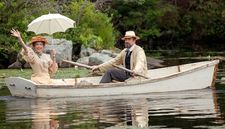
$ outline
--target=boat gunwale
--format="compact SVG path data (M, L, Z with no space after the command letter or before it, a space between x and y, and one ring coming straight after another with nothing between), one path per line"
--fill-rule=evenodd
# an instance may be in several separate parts
M173 74L167 76L159 77L161 78L151 79L152 78L148 79L139 81L131 82L125 82L109 83L105 84L91 85L83 85L79 86L73 85L46 85L44 84L38 85L36 83L35 87L41 89L53 89L53 88L57 89L61 89L65 88L70 89L87 89L104 88L122 87L131 86L133 86L140 85L148 83L152 83L168 79L174 78L180 75L184 75L190 73L194 71L198 71L211 66L215 65L219 63L219 60L214 60L206 64L204 64L192 69L188 69L184 71L180 72L177 72ZM181 65L177 65L175 66L179 66ZM207 62L205 61L204 61L202 62ZM173 65L172 67L174 67Z

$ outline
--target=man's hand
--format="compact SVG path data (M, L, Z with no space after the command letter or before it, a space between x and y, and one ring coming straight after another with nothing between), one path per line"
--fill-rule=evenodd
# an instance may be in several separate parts
M99 69L100 71L99 66L95 66L97 65L93 66L92 67L92 72L99 71Z
M136 75L134 71L133 71L129 74L133 77Z

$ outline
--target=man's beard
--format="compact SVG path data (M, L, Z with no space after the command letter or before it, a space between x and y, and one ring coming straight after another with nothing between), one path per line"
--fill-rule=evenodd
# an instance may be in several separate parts
M132 44L131 46L130 44L125 42L125 48L129 48L127 49L131 48Z

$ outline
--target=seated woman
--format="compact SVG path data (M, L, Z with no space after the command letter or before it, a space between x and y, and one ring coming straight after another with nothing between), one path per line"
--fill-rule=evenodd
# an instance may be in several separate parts
M31 47L26 46L21 36L19 31L17 30L12 29L11 31L11 35L17 38L18 38L19 42L23 48L21 53L23 57L24 60L29 63L32 69L32 73L31 80L38 84L50 84L54 83L50 78L50 73L54 73L57 71L58 67L55 56L56 55L56 51L54 50L55 49L51 50L51 55L44 53L44 49L46 44L48 43L46 39L45 38L41 36L37 36L33 37L32 38L29 44L30 44Z

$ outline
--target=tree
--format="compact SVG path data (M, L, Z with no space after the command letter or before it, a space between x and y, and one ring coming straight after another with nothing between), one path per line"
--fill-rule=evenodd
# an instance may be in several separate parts
M224 20L225 14L224 8L225 6L225 1L221 0L205 0L207 1L199 0L116 0L111 2L111 9L107 13L112 16L113 26L123 35L126 30L134 30L141 38L141 40L147 50L152 49L156 49L159 47L166 49L177 47L183 48L185 43L188 44L185 46L191 46L190 42L192 43L199 42L203 42L204 45L210 45L214 42L225 42L225 18ZM153 45L157 43L157 46Z
M95 6L93 3L86 1L73 1L65 8L64 13L66 15L73 19L78 19L79 16L79 23L77 27L75 28L70 29L65 35L66 39L70 39L71 40L75 43L80 43L87 47L93 47L97 49L110 48L114 47L115 39L115 33L113 26L111 22L111 18L108 15L101 12L97 10L95 10Z
M173 2L173 1L170 4L175 6L175 10L173 10L173 15L174 13L176 18L171 18L170 16L170 21L175 19L175 26L171 26L171 28L176 34L174 38L178 41L185 42L182 44L185 44L190 47L190 46L198 44L202 47L204 46L208 46L207 50L212 48L219 50L220 48L221 50L225 47L222 43L224 43L225 39L224 35L225 33L225 21L224 17L225 17L224 13L225 1L221 0L208 0L204 1L200 0L185 0ZM221 42L221 46L217 48L214 46ZM216 44L215 43L216 41L218 43Z
M151 39L153 39L159 36L160 36L161 32L160 24L159 23L161 18L167 10L161 7L165 7L169 8L168 4L164 2L162 2L158 0L115 0L117 1L112 1L111 9L108 13L108 14L113 16L112 20L115 28L120 31L122 36L127 30L134 30L141 38L142 42L145 42L146 49L151 48Z
M6 66L12 62L15 58L18 52L20 47L16 39L12 37L10 37L10 29L12 28L19 29L24 37L25 41L28 41L32 33L25 33L25 30L27 30L27 25L34 19L44 13L49 13L47 12L56 11L52 7L52 1L54 0L48 1L50 0L38 0L40 1L32 0L19 0L21 1L13 0L6 0L2 2L0 2L0 52L0 61L2 66L0 66L1 67Z

